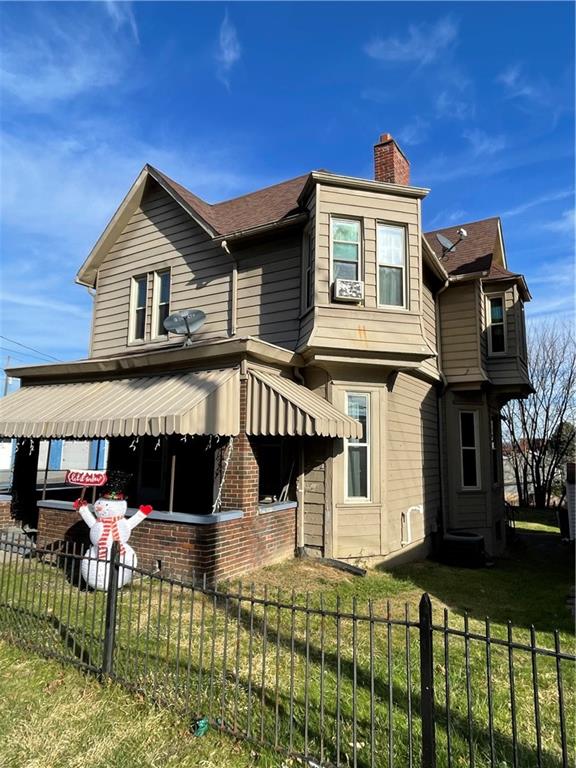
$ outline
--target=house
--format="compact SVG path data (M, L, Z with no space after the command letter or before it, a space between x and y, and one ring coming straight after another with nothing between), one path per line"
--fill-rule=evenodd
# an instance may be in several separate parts
M426 554L435 530L469 530L483 534L488 551L497 555L505 544L500 409L508 400L529 394L523 304L531 298L523 276L508 269L500 220L493 218L427 233L422 232L422 203L429 191L409 184L410 164L393 138L385 133L374 147L374 180L317 171L212 206L151 166L145 166L79 271L76 280L95 294L89 357L84 360L11 369L10 375L21 378L21 389L0 402L0 435L18 438L11 513L36 525L42 538L71 538L78 529L70 498L35 499L27 489L29 476L36 471L39 439L108 439L108 467L130 475L129 504L151 503L156 511L135 532L135 547L144 563L186 576L196 569L214 577L233 574L304 551L335 558L394 561ZM165 330L164 319L189 307L203 310L206 322L187 338Z

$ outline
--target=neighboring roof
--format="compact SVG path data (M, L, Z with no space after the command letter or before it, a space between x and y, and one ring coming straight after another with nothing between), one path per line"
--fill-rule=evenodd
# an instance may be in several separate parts
M426 239L437 255L450 276L456 276L488 271L491 266L497 239L499 235L499 220L496 216L481 221L459 224L425 233ZM437 238L438 233L448 238L452 243L457 243L456 247L448 253L444 254L443 249ZM461 228L467 229L467 237L461 240L456 232Z
M298 199L309 177L309 173L258 190L248 194L215 204L209 204L155 168L149 166L150 170L161 178L221 236L270 224L304 212L298 203Z

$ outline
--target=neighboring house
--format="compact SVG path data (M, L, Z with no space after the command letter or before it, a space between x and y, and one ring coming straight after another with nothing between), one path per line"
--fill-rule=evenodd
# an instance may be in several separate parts
M108 467L131 473L130 504L152 503L156 511L136 532L146 561L189 575L193 567L213 575L232 574L301 550L341 559L414 557L427 551L431 533L445 528L480 531L491 553L503 550L503 491L500 409L508 400L529 394L523 303L531 299L523 277L508 269L499 218L462 225L425 234L422 229L421 203L429 191L409 185L409 162L387 133L374 148L375 181L318 171L212 206L150 166L145 167L78 273L77 281L95 291L90 356L85 360L10 370L23 381L20 391L0 402L0 434L28 441L13 486L21 495L33 463L37 438L108 438ZM39 526L43 536L67 535L76 516L60 502L41 502ZM164 329L164 318L186 308L202 308L207 319L189 343ZM31 516L30 499L20 503L21 517Z

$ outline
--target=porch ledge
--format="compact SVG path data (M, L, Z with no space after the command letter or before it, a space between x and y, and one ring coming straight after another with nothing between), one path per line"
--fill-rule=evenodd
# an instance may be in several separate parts
M264 504L260 504L258 508L258 515L265 514L271 512L279 511L289 509L294 509L298 506L296 501L288 501L286 502L276 502Z
M230 510L218 513L202 515L177 512L155 511L149 515L149 520L156 520L166 522L180 523L194 525L208 525L242 518L244 515L244 510ZM39 500L36 505L40 508L65 510L68 511L75 511L72 502L53 500ZM126 517L130 517L138 511L136 508L128 508Z

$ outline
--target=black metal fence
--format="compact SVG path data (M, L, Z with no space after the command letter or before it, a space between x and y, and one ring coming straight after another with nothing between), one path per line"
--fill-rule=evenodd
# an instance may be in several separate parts
M575 655L562 650L560 632L536 634L533 627L520 628L444 613L437 623L428 595L422 596L417 617L406 604L399 618L385 601L349 602L321 593L304 595L227 584L223 589L200 580L191 584L123 565L115 552L111 561L84 561L86 566L103 568L109 591L90 591L82 578L82 555L68 549L41 548L23 537L0 542L0 637L114 680L158 704L174 708L187 718L192 729L202 729L207 722L238 737L299 757L310 766L352 766L364 768L403 766L515 766L572 766L575 758ZM131 583L118 590L118 586L129 572Z

